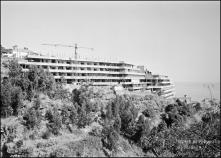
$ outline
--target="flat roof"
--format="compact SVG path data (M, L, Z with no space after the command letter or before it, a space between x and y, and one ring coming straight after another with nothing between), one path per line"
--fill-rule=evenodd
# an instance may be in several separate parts
M63 57L59 58L61 57L57 58L59 57L47 56L29 55L25 58L29 58L32 59L30 58L41 59L45 59L64 60L69 61L67 60L76 61L80 61L84 62L83 61L91 62L95 62L99 63L97 62L106 63L121 64L131 65L132 66L136 66L132 64L131 64L121 61L117 62L111 61L105 60L107 61L100 59L96 59L92 60L94 59L89 59L79 58L76 60L73 58L65 58Z

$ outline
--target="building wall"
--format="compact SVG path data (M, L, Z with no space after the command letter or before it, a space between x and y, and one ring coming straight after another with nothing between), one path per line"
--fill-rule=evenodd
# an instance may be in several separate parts
M123 63L112 63L102 62L84 61L64 60L52 58L52 59L45 58L41 58L37 57L39 58L28 58L27 60L19 61L19 63L22 67L24 71L28 71L31 65L35 65L51 72L57 81L61 80L62 75L67 82L68 83L86 81L92 81L90 82L100 83L104 82L108 84L114 83L125 82L123 83L131 82L136 79L136 83L138 83L140 79L144 79L145 75L145 73L134 65Z
M60 81L62 77L68 84L89 81L95 85L102 86L115 85L119 83L123 84L124 88L127 88L131 90L143 89L143 88L147 89L151 89L153 91L162 90L164 97L170 97L174 96L173 93L173 86L170 82L168 76L158 75L153 75L142 66L137 66L130 64L119 62L121 63L116 63L97 61L86 61L62 59L58 59L54 57L47 58L47 57L36 56L34 57L29 57L25 60L19 60L19 64L23 67L23 71L27 71L32 65L36 65L37 67L41 67L46 70L52 73L56 81Z

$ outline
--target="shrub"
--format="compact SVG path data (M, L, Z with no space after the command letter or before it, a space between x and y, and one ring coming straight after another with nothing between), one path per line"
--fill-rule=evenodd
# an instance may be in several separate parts
M16 143L17 148L20 148L23 144L23 140L18 140Z
M138 121L136 122L135 129L135 134L131 137L131 141L132 140L137 143L138 142L139 142L142 136L142 135L147 134L149 134L146 132L149 132L148 127L149 129L149 125L147 121L147 119L146 121L144 115L140 115Z
M97 93L93 91L93 90L89 85L85 84L86 85L82 85L79 89L74 89L72 92L71 100L76 110L76 111L73 109L71 117L72 123L77 121L77 126L80 128L84 127L92 122L92 120L90 117L91 114L98 111L98 107L97 103L98 103L95 98L97 97ZM77 110L77 114L76 113ZM77 115L77 119L76 118Z
M197 112L201 110L202 110L202 108L200 104L200 103L197 102L195 106L194 107Z
M129 96L125 95L122 96L116 95L116 98L107 103L105 117L102 118L104 118L108 121L105 122L113 122L113 124L112 124L115 131L122 134L130 139L135 135L137 131L136 126L136 122L135 120L138 114L138 110L137 110L132 102L131 98Z
M13 142L13 141L16 137L17 131L17 127L14 125L8 125L10 126L6 125L5 127L5 125L1 127L3 131L3 133L1 135L3 134L3 139L1 139L2 143L4 141L9 142Z
M25 99L29 99L27 100L31 101L34 95L34 92L36 92L32 89L31 82L28 86L27 90L26 94L27 92L27 98Z
M165 107L165 112L168 113L168 112L177 113L177 105L175 104L170 104Z
M0 101L1 105L1 117L7 117L11 115L12 115L13 111L12 107L11 106L11 89L12 87L9 81L7 80L5 80L1 85L1 97Z
M55 135L58 135L60 131L62 124L62 119L57 109L58 108L53 108L52 110L50 109L46 111L45 118L50 122L46 124L47 127L49 131Z
M114 129L119 133L120 133L121 125L121 119L119 115L115 118L115 120L113 126Z
M11 82L12 86L19 86L21 81L22 71L22 69L20 65L19 65L17 60L15 59L11 59L13 60L10 60L7 66L9 70L8 74L9 76L10 84Z
M32 107L28 109L25 113L23 117L24 123L23 121L23 125L24 125L29 129L34 129L36 127L38 128L41 122L42 118L42 116L40 115L42 115L39 109L34 109L36 108Z
M61 110L62 124L67 124L65 125L69 124L69 121L70 113L67 106L64 105Z
M146 117L151 117L151 118L155 116L155 113L153 109L152 108L148 108L146 109L141 113Z
M87 114L91 112L97 112L98 110L98 108L97 104L94 99L96 98L98 94L93 91L92 87L88 86L90 85L84 84L86 85L82 85L79 89L74 89L72 92L71 100L72 100L73 105L77 103L79 106L80 107L85 106L84 109L85 107L84 111L85 110Z
M167 127L172 127L173 124L178 125L182 123L183 121L183 117L178 114L170 112L167 114L163 114L162 113L161 118L167 125Z
M13 87L11 91L11 106L13 110L13 115L17 116L18 114L19 109L22 107L22 97L23 99L22 95L22 91L20 87Z
M73 104L78 103L79 105L80 101L80 94L81 92L77 89L73 89L72 94L72 100Z
M153 128L150 133L151 134L146 134L142 136L141 141L141 147L146 151L151 150L149 151L154 151L157 155L161 154L165 151L168 151L176 156L181 157L196 157L200 156L205 157L211 156L214 157L218 153L220 149L219 144L220 146L220 115L217 113L208 113L204 114L206 121L202 121L198 123L191 124L189 128L183 128L183 124L178 124L178 126L172 126L166 129L164 121L159 124L157 128Z
M62 83L56 83L55 86L55 88L53 89L51 93L49 93L49 95L51 98L64 100L68 100L70 98L70 94L68 90L63 88L63 87Z
M84 106L82 106L79 111L78 115L78 119L77 126L80 128L84 128L85 126L90 124L90 119L86 113Z
M182 106L180 106L177 108L179 115L184 116L184 115L187 116L191 116L192 112L191 114L191 107L186 105Z
M77 124L78 118L78 114L76 109L75 106L72 106L70 109L70 113L69 117L70 121L73 125L76 124Z
M112 150L116 151L117 149L117 141L119 140L119 136L117 132L115 131L113 127L109 125L105 125L102 131L102 140L103 146L112 151Z
M44 133L43 131L42 138L45 139L49 139L49 138L51 134L52 133L48 130L47 129Z
M32 133L29 135L29 137L31 140L35 140L37 137L37 132L38 131L34 130L30 132Z
M33 153L34 149L31 147L25 147L27 148L22 148L20 152L21 157L31 157Z
M112 110L112 104L108 104L107 107L106 114L106 118L110 120L113 119Z
M93 127L91 131L90 130L89 135L101 137L102 135L102 129L98 127L94 126L96 127Z

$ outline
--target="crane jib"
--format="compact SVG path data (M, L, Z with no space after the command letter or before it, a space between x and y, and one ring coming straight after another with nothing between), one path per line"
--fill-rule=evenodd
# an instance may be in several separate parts
M69 45L59 44L41 44L43 45L54 46L55 47L59 46L64 47L74 47L75 49L75 59L77 59L77 50L78 48L82 48L89 49L93 51L94 49L93 48L83 47L78 47L77 44L73 45Z

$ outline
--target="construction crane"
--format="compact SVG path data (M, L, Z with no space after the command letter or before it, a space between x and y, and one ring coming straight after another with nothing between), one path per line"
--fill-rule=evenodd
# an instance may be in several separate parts
M84 47L80 47L75 43L74 45L70 45L58 44L41 44L43 45L54 46L55 47L59 46L64 47L71 47L75 49L75 61L77 58L77 49L81 48L93 50L91 51L95 50L92 48Z

